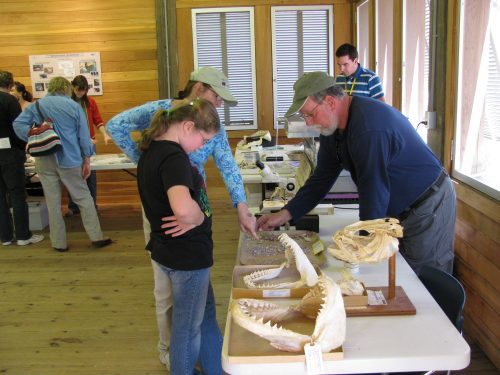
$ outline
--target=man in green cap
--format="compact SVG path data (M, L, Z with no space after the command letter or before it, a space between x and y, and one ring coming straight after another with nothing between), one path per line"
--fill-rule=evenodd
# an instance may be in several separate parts
M315 207L326 195L343 169L349 171L358 188L360 221L394 216L400 220L404 228L404 234L400 242L400 252L417 273L423 265L430 265L451 273L453 265L453 247L456 197L450 179L440 162L416 132L405 116L391 106L372 98L346 95L342 87L335 84L334 78L322 72L305 73L295 84L293 102L286 116L298 113L305 121L306 125L318 128L321 134L316 169L296 195L280 212L261 216L257 222L257 229L270 230L293 219L297 220Z

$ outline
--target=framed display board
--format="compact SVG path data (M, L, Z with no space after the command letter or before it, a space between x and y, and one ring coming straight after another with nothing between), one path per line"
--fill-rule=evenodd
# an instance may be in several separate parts
M29 55L29 61L33 96L36 98L42 98L47 92L48 84L51 79L58 76L64 77L71 81L76 75L82 75L86 77L89 84L89 88L88 95L103 95L100 56L100 52L86 52L84 53L52 54L44 55Z

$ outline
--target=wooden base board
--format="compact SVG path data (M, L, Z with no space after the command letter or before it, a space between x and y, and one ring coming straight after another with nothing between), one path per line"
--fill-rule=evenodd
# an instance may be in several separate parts
M228 317L232 321L225 327L231 331L225 334L229 337L228 348L228 361L231 363L253 363L257 361L261 363L305 362L305 356L303 352L296 353L281 351L272 347L268 341L239 326ZM314 321L298 314L297 317L288 320L281 325L285 328L301 333L310 335L314 330ZM339 360L343 359L343 348L340 347L328 353L323 353L323 361ZM290 299L285 304L290 304Z
M395 297L391 299L388 298L388 287L369 287L366 289L376 291L381 290L387 301L387 305L376 305L378 306L369 305L365 308L346 308L347 317L364 316L375 316L398 315L416 315L416 309L401 286L396 286L395 293Z

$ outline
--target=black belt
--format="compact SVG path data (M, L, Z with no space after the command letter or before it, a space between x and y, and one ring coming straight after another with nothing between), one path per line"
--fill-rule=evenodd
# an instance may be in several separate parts
M406 209L405 209L401 215L399 215L401 221L401 217L407 218L409 211L417 207L436 192L441 186L448 176L445 170L442 170L440 174L433 184L423 193Z

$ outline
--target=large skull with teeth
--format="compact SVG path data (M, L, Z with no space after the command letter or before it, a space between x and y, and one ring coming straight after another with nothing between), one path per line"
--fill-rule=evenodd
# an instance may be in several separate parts
M333 237L333 244L328 247L329 253L336 258L352 264L363 263L377 263L389 258L397 252L399 247L398 238L403 237L403 229L398 220L393 218L387 218L383 219L379 219L356 222L335 233Z
M321 346L322 352L328 352L342 345L345 339L346 325L346 315L340 289L338 285L325 275L321 274L316 285L302 299L298 305L284 307L264 300L248 299L239 299L232 302L230 311L233 319L237 324L255 334L269 341L270 345L280 350L292 352L302 352L305 344L312 342ZM314 330L310 335L298 333L282 327L278 324L298 313L303 314L309 318L316 320Z

